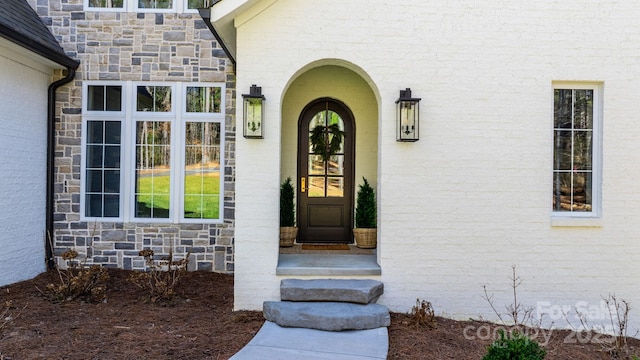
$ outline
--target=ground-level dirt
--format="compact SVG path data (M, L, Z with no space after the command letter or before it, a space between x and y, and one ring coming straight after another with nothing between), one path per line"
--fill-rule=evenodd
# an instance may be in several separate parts
M145 292L128 282L129 271L110 269L106 301L96 304L77 301L55 303L43 296L40 290L56 280L56 274L51 272L40 275L34 279L0 288L0 356L0 360L29 359L227 359L242 348L255 335L264 321L260 312L233 312L233 276L206 272L194 272L185 274L179 283L177 300L170 304L150 303L145 296ZM481 359L490 340L474 336L496 325L475 321L459 322L437 317L435 327L416 327L408 314L393 313L389 330L390 338L389 359ZM546 345L548 359L612 359L605 346L565 332L554 331L550 343ZM629 349L640 349L640 340L629 339Z

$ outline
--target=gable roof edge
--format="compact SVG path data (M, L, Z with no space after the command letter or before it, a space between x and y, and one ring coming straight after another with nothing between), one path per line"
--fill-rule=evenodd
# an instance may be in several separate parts
M4 1L0 1L0 36L17 45L50 61L68 68L77 69L80 63L67 55L58 41L36 12L29 4L26 0L18 0Z
M0 36L34 53L65 67L76 69L79 67L79 62L75 60L63 53L54 50L38 42L33 40L26 36L7 27L0 23Z
M236 40L236 19L250 9L254 8L256 5L264 0L219 0L214 2L209 8L198 9L200 15L218 42L234 65L234 69L236 62L235 57L237 49ZM278 0L271 0L272 3Z

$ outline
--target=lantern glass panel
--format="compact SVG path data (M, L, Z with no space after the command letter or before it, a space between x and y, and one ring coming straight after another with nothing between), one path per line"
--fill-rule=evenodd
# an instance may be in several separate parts
M244 118L245 122L244 131L244 136L249 137L262 138L262 130L263 108L262 98L248 97L244 99Z
M397 105L398 109L397 120L398 118L397 140L402 141L414 141L418 140L418 102L411 100L400 100Z

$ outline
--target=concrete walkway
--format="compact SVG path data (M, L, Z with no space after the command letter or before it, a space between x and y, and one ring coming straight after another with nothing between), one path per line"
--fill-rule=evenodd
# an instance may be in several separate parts
M255 360L259 359L280 360L318 360L323 359L344 360L386 359L388 348L388 332L386 327L367 330L342 331L338 332L301 328L286 328L269 321L267 321L253 339L240 351L230 359L235 360Z

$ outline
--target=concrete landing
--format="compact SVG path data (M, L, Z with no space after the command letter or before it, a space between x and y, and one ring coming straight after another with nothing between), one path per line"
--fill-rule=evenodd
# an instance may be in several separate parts
M239 352L233 356L231 360L254 360L258 359L281 360L321 360L325 359L338 360L361 360L386 359L388 351L388 332L386 327L368 330L333 332L301 328L283 328L272 322L267 321L253 339Z
M386 306L375 304L359 304L339 302L291 302L265 301L262 306L265 319L276 323L280 326L306 328L330 331L359 330L372 329L380 327L386 327L390 325L390 315Z
M285 279L281 281L280 292L282 301L318 301L345 302L366 304L375 302L384 292L384 287L382 282L375 280L344 279L317 279L313 280L291 279Z
M381 275L381 269L377 262L377 255L342 255L320 254L280 254L276 271L276 275L344 275L348 276L367 275Z

